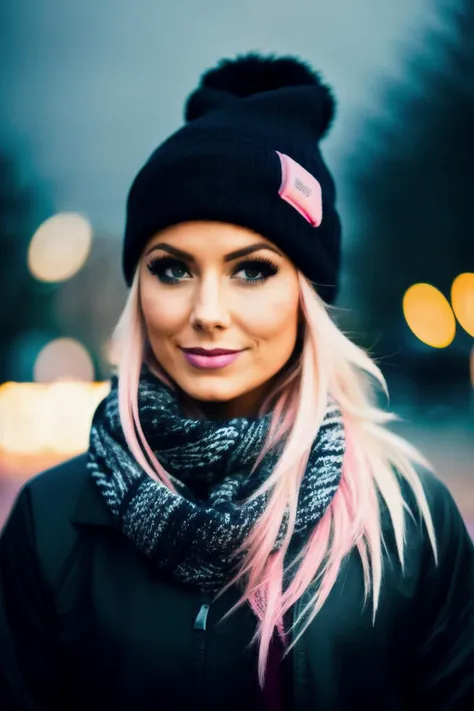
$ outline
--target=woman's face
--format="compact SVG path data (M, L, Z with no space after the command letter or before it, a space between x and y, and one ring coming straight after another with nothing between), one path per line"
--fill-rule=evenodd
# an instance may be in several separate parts
M250 230L230 224L213 222L188 222L167 228L151 238L143 252L140 262L140 298L149 341L155 358L176 384L190 397L200 402L208 416L231 418L256 414L270 381L286 364L294 349L297 333L299 306L299 293L296 267L272 243ZM235 353L214 356L205 353L217 349L223 349ZM197 354L191 349L204 349Z

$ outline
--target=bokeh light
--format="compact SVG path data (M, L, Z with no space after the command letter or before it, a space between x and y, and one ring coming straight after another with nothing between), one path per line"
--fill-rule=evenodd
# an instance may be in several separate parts
M54 438L52 442L55 451L66 454L83 451L88 447L92 416L98 404L98 393L105 392L105 389L92 389L88 384L77 382L58 382L51 385L48 390L47 408L50 413L56 413L61 412L61 417L54 416Z
M48 343L39 353L34 366L34 381L39 382L52 382L60 380L67 380L92 381L94 377L94 365L88 352L81 343L73 339L65 338L59 338Z
M41 396L43 393L30 384L20 384L9 382L0 387L0 445L7 451L19 454L26 454L32 451L40 451L46 448L51 435L51 431L48 413L44 406L44 401Z
M86 218L79 214L71 212L64 212L56 215L43 222L33 236L29 246L28 255L28 268L36 279L46 282L59 282L69 279L80 270L86 261L90 252L92 241L92 228Z
M408 325L412 331L421 341L434 348L443 348L449 345L453 341L456 330L456 323L452 308L444 295L432 285L419 282L408 289L403 298L403 312Z
M474 273L462 273L453 282L451 290L451 300L453 309L456 317L460 324L469 335L474 336Z
M44 454L49 452L65 455L74 455L86 450L88 445L92 417L98 405L110 391L110 381L95 383L71 382L61 382L45 384L8 382L0 386L0 452L16 455Z
M470 374L471 384L474 389L474 345L471 350L470 357Z

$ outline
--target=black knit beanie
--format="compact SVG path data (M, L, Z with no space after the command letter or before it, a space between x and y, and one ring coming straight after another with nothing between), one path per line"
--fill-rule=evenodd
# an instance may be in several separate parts
M131 285L135 269L147 241L159 231L174 224L197 220L225 222L249 228L276 244L314 284L317 291L327 303L334 303L338 289L341 229L336 207L335 185L321 154L318 143L327 132L334 116L335 104L331 91L308 65L293 57L262 56L254 53L223 61L203 75L199 86L188 98L185 108L186 124L157 148L135 178L128 196L126 226L123 254L123 269L127 284Z

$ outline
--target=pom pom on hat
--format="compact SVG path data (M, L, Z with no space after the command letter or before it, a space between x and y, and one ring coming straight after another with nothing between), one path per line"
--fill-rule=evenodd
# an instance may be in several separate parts
M323 86L319 76L307 63L294 57L276 57L272 55L263 56L256 53L250 53L245 55L241 55L234 59L226 59L220 60L216 67L205 72L201 78L201 86L227 92L241 98L258 93L277 89L288 86L315 85Z
M318 89L318 99L321 103L321 137L326 134L332 123L335 112L335 99L329 87L324 84L319 74L303 61L293 56L276 57L272 55L263 56L256 53L250 53L233 59L223 59L213 68L206 71L201 77L199 86L190 96L186 102L184 114L186 122L191 122L213 111L226 108L237 100L265 92L289 87L304 86L312 86Z

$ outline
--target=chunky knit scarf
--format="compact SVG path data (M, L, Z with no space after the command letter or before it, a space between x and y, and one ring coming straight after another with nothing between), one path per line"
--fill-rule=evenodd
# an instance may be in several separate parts
M189 419L183 416L175 393L150 372L145 364L141 372L138 393L138 409L143 433L153 452L169 474L177 493L152 479L137 463L126 444L119 418L117 376L113 376L111 391L98 407L93 418L88 456L88 467L108 506L125 535L166 574L179 581L196 587L205 592L215 592L229 581L241 561L234 551L246 538L264 510L270 495L268 491L249 504L246 499L271 473L278 459L278 450L270 450L254 472L250 473L267 435L271 416L222 420ZM293 543L304 543L332 500L340 482L345 443L341 412L331 401L312 449L301 484ZM286 530L287 521L285 516L273 551L280 547Z

